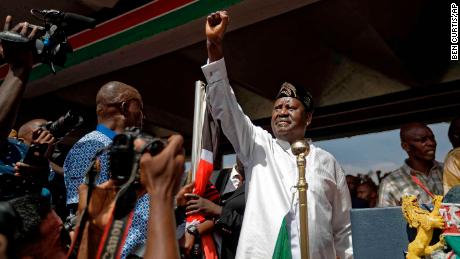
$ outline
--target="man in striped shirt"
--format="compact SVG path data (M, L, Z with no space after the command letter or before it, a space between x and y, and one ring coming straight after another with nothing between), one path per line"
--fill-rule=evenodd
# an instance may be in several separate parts
M400 168L394 171L384 178L380 185L378 203L378 207L401 206L401 199L403 195L415 195L420 203L425 204L431 203L431 195L443 195L443 190L442 173L443 165L435 160L436 141L431 129L424 124L419 122L404 124L400 131L401 146L407 153L408 157Z

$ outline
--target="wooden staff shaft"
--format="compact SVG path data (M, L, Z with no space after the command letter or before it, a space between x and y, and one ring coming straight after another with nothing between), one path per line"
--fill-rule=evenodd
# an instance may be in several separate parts
M307 192L308 186L306 182L305 173L305 167L306 161L304 152L297 157L297 163L299 175L298 183L297 185L299 197L300 226L300 235L301 257L303 259L309 259L309 251L308 222L307 199Z

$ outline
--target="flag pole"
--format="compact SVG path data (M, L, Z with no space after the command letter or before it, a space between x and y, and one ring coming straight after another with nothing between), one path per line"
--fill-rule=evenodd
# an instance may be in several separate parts
M202 145L202 131L203 127L204 115L206 104L205 83L199 80L195 82L195 96L194 109L193 132L192 148L191 157L191 166L190 175L188 178L188 182L194 181L196 172L200 158L201 149Z

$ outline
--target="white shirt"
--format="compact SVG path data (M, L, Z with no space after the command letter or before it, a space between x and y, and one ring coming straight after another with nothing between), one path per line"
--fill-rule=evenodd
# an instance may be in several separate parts
M295 157L292 153L288 142L275 139L266 131L259 127L254 126L238 104L228 81L224 58L218 61L201 67L208 82L208 100L211 106L211 112L214 118L220 120L223 132L231 143L245 168L246 176L246 196L247 200L244 220L237 251L237 258L271 258L281 224L280 219L286 217L291 240L291 252L293 258L300 258L299 237L299 221L298 198L295 186L297 182L297 169ZM341 259L352 258L350 214L351 202L344 174L340 166L331 154L321 149L311 145L311 151L307 157L306 176L309 187L307 192L308 198L308 215L310 258L334 259L339 255Z

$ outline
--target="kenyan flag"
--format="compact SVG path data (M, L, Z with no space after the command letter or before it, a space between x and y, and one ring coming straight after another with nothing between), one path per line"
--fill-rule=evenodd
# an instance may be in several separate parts
M290 237L286 221L286 217L285 217L282 222L278 235L275 246L275 249L272 258L275 259L285 259L292 258L291 252Z

